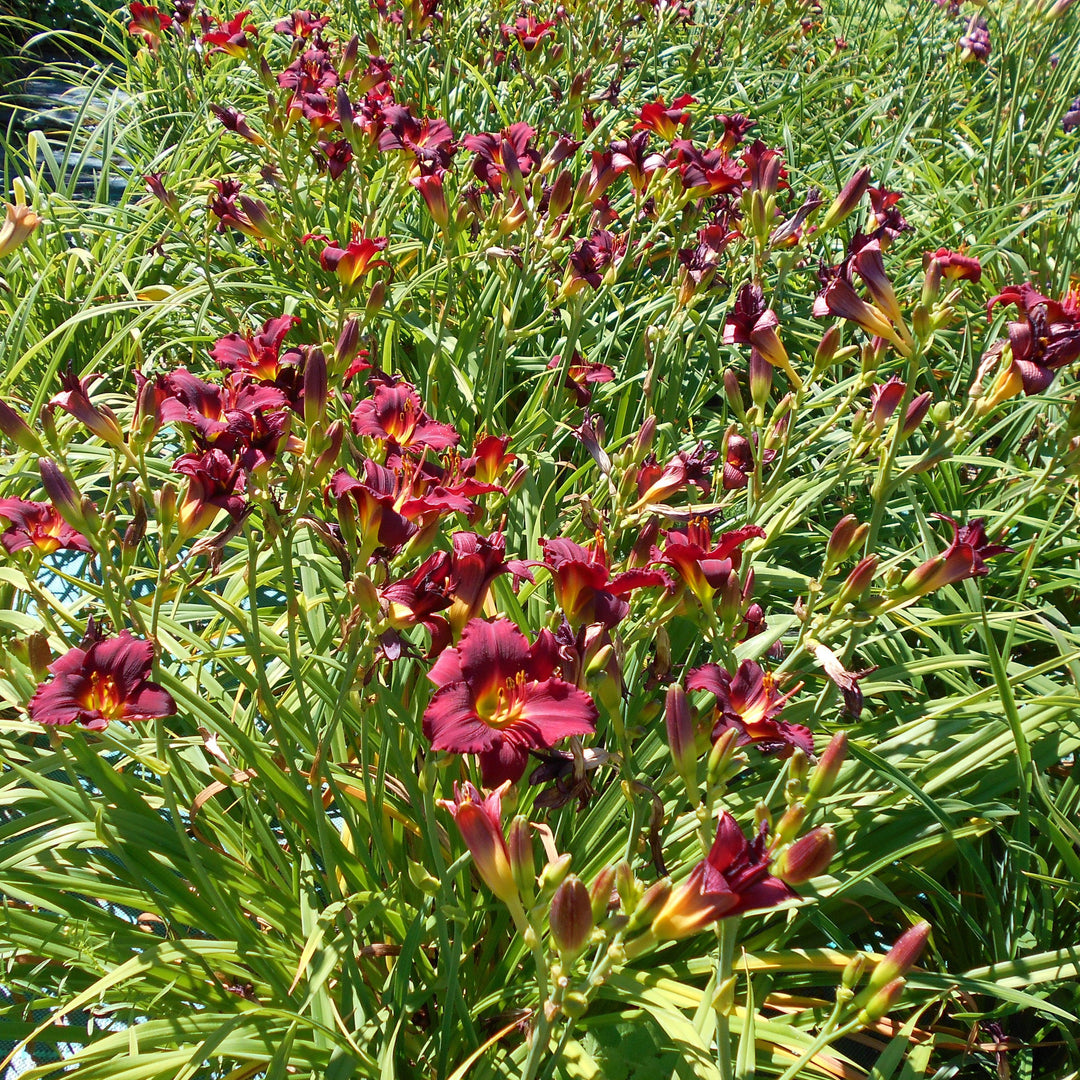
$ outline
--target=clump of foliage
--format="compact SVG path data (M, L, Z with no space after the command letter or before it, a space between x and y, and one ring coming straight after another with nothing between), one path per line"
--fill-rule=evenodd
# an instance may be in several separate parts
M2 1037L21 1075L100 1077L831 1077L1076 1075L1080 624L1077 605L1080 295L1074 285L1080 24L1067 3L999 7L680 3L569 3L553 8L391 1L324 12L206 10L180 0L169 11L135 2L113 16L103 45L124 62L98 76L66 141L37 130L5 151L19 172L0 234L5 469L0 498Z

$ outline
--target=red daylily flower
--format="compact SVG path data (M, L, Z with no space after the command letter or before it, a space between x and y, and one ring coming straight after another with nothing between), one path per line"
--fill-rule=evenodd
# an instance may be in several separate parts
M632 186L641 194L647 189L653 174L661 169L666 169L669 165L665 152L648 152L649 131L638 131L627 139L612 142L609 148L611 167L616 175L628 172Z
M679 301L685 305L695 293L706 290L713 285L721 254L731 241L739 237L740 233L718 220L701 228L698 232L696 246L680 249L677 253L683 278L680 284Z
M49 408L59 407L70 414L93 434L115 447L122 447L125 441L115 414L106 406L92 404L89 395L89 385L102 376L92 375L80 380L70 369L61 379L62 391L51 398L48 404Z
M616 236L606 229L595 230L588 239L578 239L569 256L569 273L563 288L565 295L570 296L581 290L587 282L594 289L600 288L606 273L612 272L625 252L627 244L627 235Z
M674 162L680 173L685 190L693 199L723 194L738 194L743 190L746 170L740 166L721 148L703 151L696 147L689 140L677 140L673 144L676 154Z
M210 102L209 107L216 117L227 130L239 135L247 141L257 146L264 146L264 140L250 128L247 123L245 114L231 107L222 107Z
M482 484L494 485L504 472L518 460L517 456L508 452L511 437L507 436L484 435L476 441L471 456L460 460L460 473L466 477L473 477Z
M96 641L87 648L74 647L48 667L53 678L38 687L28 706L30 718L39 723L59 726L79 723L89 730L100 731L113 720L134 721L174 715L177 707L171 696L158 685L148 680L153 661L154 647L152 642L136 639L126 629L113 639Z
M240 193L242 185L237 181L225 179L210 181L217 190L217 195L211 197L209 205L210 210L218 220L216 231L224 234L229 227L258 240L276 240L279 235L264 201Z
M431 637L430 657L440 652L450 643L450 625L446 618L437 614L451 605L452 599L448 592L451 557L445 552L438 551L429 556L413 573L386 585L378 590L380 598L385 606L389 623L396 630L418 625L425 626Z
M280 352L284 338L300 320L295 316L283 315L266 320L259 332L252 335L233 333L219 339L210 350L211 357L226 371L242 373L262 382L272 383L278 378L282 368Z
M801 384L791 366L788 356L778 334L779 320L774 310L766 306L761 287L756 282L746 282L739 290L734 307L729 313L725 322L723 340L725 344L748 344L771 365L779 367L798 384Z
M248 9L240 12L230 20L215 19L218 29L206 31L202 36L203 45L212 46L211 53L225 53L234 57L243 58L251 44L248 35L257 35L257 29L254 24L243 22L252 12Z
M212 526L220 510L225 509L234 520L239 520L245 513L247 505L241 494L246 486L246 477L242 468L219 449L213 449L201 454L185 454L172 465L172 471L188 477L188 487L178 506L178 531L185 540Z
M385 126L378 139L378 146L381 151L404 151L412 154L417 166L442 174L450 165L457 148L449 125L442 119L417 119L407 105L398 103L389 103L382 108L382 119Z
M335 96L333 92L339 82L339 76L330 54L325 48L313 47L307 49L290 64L277 78L278 85L293 92L287 108L290 113L303 115L317 129L338 127L340 123L335 111Z
M778 719L784 705L797 690L798 686L782 696L778 693L774 679L754 661L746 660L740 664L734 676L714 663L690 671L686 681L687 690L702 690L713 693L717 699L713 740L729 729L737 730L739 745L753 743L764 754L775 754L786 759L797 747L809 755L813 755L813 737L808 728Z
M928 560L910 573L901 584L900 591L903 596L920 596L944 586L974 577L987 575L989 571L986 560L1005 553L1012 553L1013 549L1002 545L991 544L986 532L984 519L978 518L961 527L949 516L935 512L933 516L949 523L953 530L953 538L945 552Z
M685 529L672 529L665 532L665 547L663 553L653 547L652 558L654 563L662 563L675 569L681 579L703 605L711 606L718 591L733 589L741 595L742 587L738 575L742 557L741 547L750 538L765 538L765 532L760 526L751 525L719 535L714 546L709 525L706 519L700 517L691 519Z
M637 483L639 494L639 506L663 501L671 495L692 485L697 486L703 496L708 494L712 485L711 467L720 454L715 450L705 450L703 441L692 452L680 451L661 468L652 453L644 460L638 472Z
M93 549L84 535L68 525L51 503L30 501L14 498L0 499L0 518L9 522L7 529L0 535L0 543L9 554L31 547L46 555L61 549L67 549L90 553Z
M316 35L330 23L330 16L317 17L310 10L298 10L276 23L273 30L277 33L287 35L297 40L303 40Z
M327 241L326 237L318 234L306 236L305 240L320 239L328 242L319 255L320 266L326 271L336 274L344 287L351 288L362 278L374 268L388 265L387 261L374 258L387 247L388 239L384 237L366 238L361 235L359 226L353 224L351 241L343 248L335 241Z
M396 507L400 490L399 478L391 471L368 459L364 461L365 479L359 480L349 475L343 468L332 477L328 492L338 501L349 497L356 503L356 519L363 541L363 549L368 555L378 546L390 554L397 553L417 531L417 526L402 515Z
M451 813L471 854L479 875L496 896L505 902L516 901L518 890L513 877L508 848L501 823L501 799L509 786L506 782L485 798L469 781L459 785L455 781L453 801L438 799L437 804Z
M539 152L529 144L536 131L529 125L523 122L514 124L498 133L483 133L465 136L462 144L476 155L472 165L476 177L486 184L490 192L495 195L502 193L502 177L514 175L527 176L541 161Z
M530 567L536 562L505 558L505 536L499 531L485 538L475 533L462 531L453 533L449 575L449 591L454 599L448 616L454 635L458 637L469 622L483 615L491 584L495 578L506 572L512 573L516 582L520 579L534 581Z
M674 889L650 928L653 935L661 940L681 938L696 933L721 918L774 907L798 895L787 885L769 872L769 856L766 846L767 825L763 823L757 834L748 842L734 818L725 810L719 820L715 840L706 859L695 866L688 879Z
M519 43L526 52L532 52L544 38L552 35L556 22L552 21L539 22L532 14L517 17L513 26L505 24L500 24L500 30L505 42L509 43L511 36L516 37Z
M597 362L587 362L575 349L571 363L568 367L563 385L572 391L577 405L583 408L591 403L592 393L588 384L611 382L615 376L613 369L607 365ZM558 369L562 362L562 355L555 355L548 364L549 369Z
M545 564L552 576L556 600L572 628L587 624L599 623L608 628L618 625L630 610L626 596L635 589L652 586L670 587L670 581L663 572L633 569L611 576L609 558L602 538L598 533L592 551L564 538L539 541Z
M154 7L145 5L135 0L131 1L129 8L132 19L128 27L130 33L143 39L151 50L156 50L161 42L164 32L171 28L173 24L173 18Z
M382 381L373 378L374 393L371 398L360 401L351 414L351 424L354 434L389 442L404 450L442 450L456 445L461 438L451 425L435 422L425 411L418 393L409 383L396 380Z
M1024 320L1008 323L1008 332L1014 364L1019 371L1025 395L1030 395L1046 389L1053 381L1056 371L1080 358L1080 289L1071 289L1061 301L1052 300L1036 290L1027 282L1007 287L987 303L988 318L996 304L1016 305Z
M696 99L687 93L674 100L669 108L666 104L662 96L642 107L639 113L637 122L634 127L633 131L651 131L670 142L674 140L679 127L689 125L692 116L685 106L696 104Z
M591 696L554 675L555 665L552 651L544 641L531 645L518 628L504 617L490 623L475 618L466 626L458 646L444 650L427 676L437 687L423 716L423 731L435 750L478 755L485 787L520 779L524 773L530 749L550 749L554 743L567 736L593 733L598 713Z

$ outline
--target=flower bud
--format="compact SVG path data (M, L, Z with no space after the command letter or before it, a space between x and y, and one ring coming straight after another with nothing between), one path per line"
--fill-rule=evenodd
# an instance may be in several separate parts
M801 803L795 803L787 808L776 825L772 845L774 850L793 841L801 829L807 817L807 808Z
M358 318L352 317L345 321L335 347L334 361L336 375L342 374L359 354L360 324Z
M723 732L713 745L708 758L707 767L707 780L709 787L713 788L730 778L728 771L735 759L736 753L737 731L732 728Z
M876 573L879 558L875 555L870 555L861 560L850 573L840 589L839 597L840 603L850 603L859 599L869 587Z
M879 962L871 975L865 994L872 995L901 976L905 975L915 964L924 950L931 932L931 925L925 921L921 921L903 933L890 950Z
M680 685L675 684L668 688L666 697L665 718L668 743L676 770L683 779L689 789L696 789L697 779L697 758L694 726L687 694Z
M740 421L745 421L745 407L737 375L733 369L727 368L723 374L723 382L726 396L729 406Z
M526 904L532 904L536 887L535 860L530 824L524 816L518 814L513 820L510 827L507 841L511 870L516 884Z
M623 910L626 915L632 915L640 900L644 890L642 885L636 878L628 862L624 861L618 864L615 871L615 886L620 898Z
M809 782L808 791L808 801L814 803L828 796L833 789L846 756L847 746L847 733L840 731L833 737L820 757Z
M664 908L667 903L672 892L672 881L668 878L663 878L653 884L644 892L628 926L628 932L631 933L642 927L651 924Z
M861 979L867 963L867 955L861 952L854 955L845 967L842 976L842 986L849 990L855 987Z
M40 456L45 453L45 449L40 439L25 422L19 413L4 402L0 400L0 431L19 447L29 452Z
M57 511L68 525L89 537L96 535L100 524L96 509L91 501L84 499L74 485L50 459L42 457L39 461L39 469L44 489Z
M304 421L308 428L325 419L328 394L328 375L326 361L322 349L316 347L309 351L304 365L303 384L303 405Z
M869 167L862 167L849 179L828 209L820 225L822 231L833 228L847 218L856 208L869 187L870 171Z
M861 1025L866 1026L872 1025L889 1013L901 998L905 985L905 980L901 978L896 978L884 986L870 997L858 1014L858 1020Z
M567 170L563 170L554 181L549 193L547 215L550 222L561 216L569 207L574 197L574 184L572 174Z
M763 408L769 397L771 391L773 378L773 365L756 349L752 349L749 364L749 380L751 396L753 403L760 408Z
M843 517L834 528L828 542L826 554L826 565L831 566L844 561L857 548L862 545L869 530L868 525L859 523L855 515L849 514Z
M568 853L559 856L545 865L540 876L539 883L541 892L553 891L560 885L568 873L572 856Z
M608 866L601 870L590 889L590 900L593 920L595 924L601 923L608 913L616 876L615 867Z
M932 395L928 392L924 392L913 399L908 406L900 432L901 439L907 439L918 429L926 415L932 402Z
M796 885L807 881L825 872L837 850L835 835L832 829L826 826L815 829L798 839L782 853L774 865L774 874L790 885Z
M834 361L842 339L841 324L833 324L823 335L815 351L813 372L821 372L828 368Z
M587 888L576 875L569 875L560 885L552 898L549 916L552 938L558 950L569 958L577 955L584 947L593 929L593 917L591 899Z

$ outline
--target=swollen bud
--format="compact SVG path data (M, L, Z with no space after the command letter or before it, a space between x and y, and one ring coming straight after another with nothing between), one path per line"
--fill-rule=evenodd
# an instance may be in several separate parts
M858 1022L864 1026L868 1026L875 1023L890 1012L901 998L905 985L905 980L897 977L872 995L858 1014Z
M553 890L561 884L570 869L571 855L566 853L547 863L542 870L539 881L541 891L545 892Z
M697 788L697 758L693 720L687 695L681 686L676 684L669 687L666 697L665 718L668 743L676 770L682 778L690 792Z
M928 941L932 927L927 921L920 921L901 935L887 954L877 965L870 978L867 989L867 994L873 994L899 977L905 975L915 964L921 955Z
M303 403L304 421L308 428L325 419L328 394L328 375L325 357L322 350L316 347L310 350L305 362L303 381Z
M865 194L869 186L870 176L870 171L869 167L862 167L851 177L837 196L827 211L820 225L820 230L828 230L839 224L854 211Z
M672 881L668 878L663 878L653 884L644 892L628 926L628 932L631 933L643 926L651 924L664 907L672 893Z
M559 952L571 958L579 953L587 942L594 926L591 900L589 892L583 882L574 875L570 875L560 885L552 898L549 916L552 938Z
M513 820L509 830L507 844L512 875L526 905L531 904L534 897L536 885L535 860L530 824L524 816L518 814Z
M833 324L823 335L815 351L813 370L817 372L823 371L831 365L839 348L842 338L841 328L839 324Z
M39 438L16 411L4 402L0 400L0 431L19 447L31 453L42 455L45 451L44 447Z
M96 509L90 501L84 499L73 484L50 459L42 457L39 461L39 469L45 491L57 511L68 525L88 536L96 535L100 524Z
M737 731L732 728L723 732L713 745L708 758L707 767L707 781L710 788L715 787L729 779L729 770L735 760L736 754Z
M624 913L630 915L634 912L641 898L643 891L643 886L636 878L628 862L624 861L618 864L615 871L615 886L620 898Z
M827 797L833 789L846 756L847 746L847 733L839 732L833 737L820 757L809 782L808 791L808 800L813 803Z
M723 374L723 382L726 396L729 406L741 422L745 420L745 406L742 395L737 374L733 369L727 368Z
M594 923L599 924L606 916L610 905L616 876L614 867L608 866L601 870L590 889L590 901Z
M856 601L866 592L876 574L878 559L877 555L870 555L861 560L850 573L840 589L839 597L840 603L847 603Z
M807 881L825 872L837 850L835 835L832 829L826 826L815 829L797 840L781 854L774 865L774 874L790 885L796 885Z
M826 552L826 564L830 566L843 562L857 548L862 545L869 530L868 525L859 522L855 515L847 514L839 521L831 533Z
M861 952L854 955L845 967L842 977L842 986L849 990L855 987L861 979L867 963L867 955Z

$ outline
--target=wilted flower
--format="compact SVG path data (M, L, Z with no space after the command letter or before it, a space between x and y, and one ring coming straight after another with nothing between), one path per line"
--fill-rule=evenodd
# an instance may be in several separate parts
M963 63L974 59L984 63L989 57L992 48L987 22L980 17L974 16L969 24L965 33L958 41L958 46L962 51L960 59Z
M674 889L650 926L652 935L661 940L678 939L698 932L718 919L751 911L769 909L797 896L789 886L769 872L769 857L766 847L766 828L765 824L749 843L734 818L724 810L718 823L716 838L707 857L695 866L688 879Z
M565 736L592 733L598 710L589 695L554 675L556 664L552 643L541 639L532 645L511 621L501 618L491 623L475 618L466 627L457 646L444 650L427 676L437 686L423 717L423 732L437 750L478 755L485 785L518 780L524 774L530 748L547 749Z
M96 641L87 648L75 647L48 667L53 678L38 687L28 706L31 720L48 725L65 725L80 723L89 730L102 731L111 720L134 721L174 715L177 707L171 696L158 685L148 680L153 661L154 647L150 641L135 639L126 629L113 639Z
M613 369L603 363L586 361L575 349L571 362L567 368L566 375L563 385L572 391L577 404L583 408L591 403L592 393L588 384L611 382L615 376ZM562 356L556 354L548 364L548 369L558 369L562 363Z

